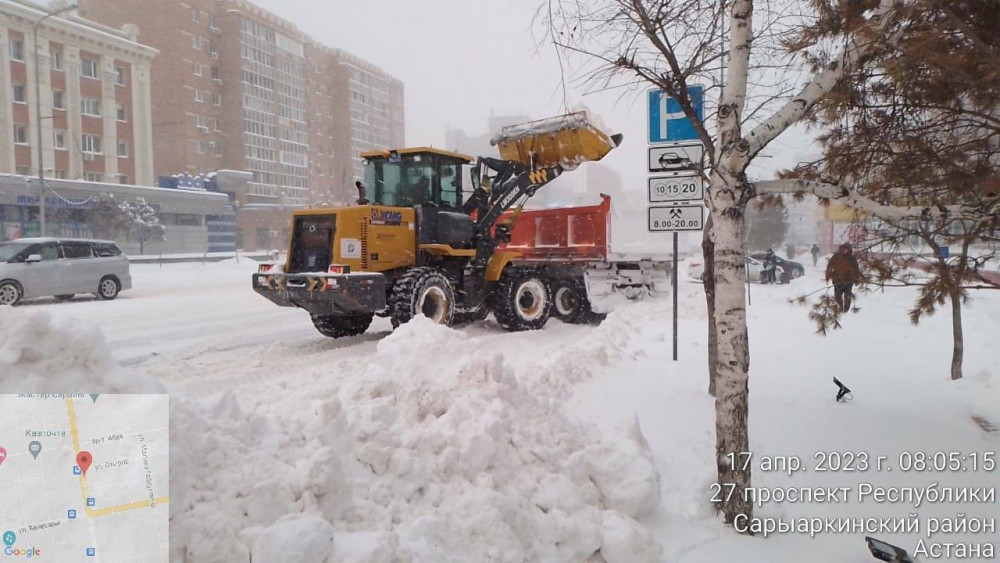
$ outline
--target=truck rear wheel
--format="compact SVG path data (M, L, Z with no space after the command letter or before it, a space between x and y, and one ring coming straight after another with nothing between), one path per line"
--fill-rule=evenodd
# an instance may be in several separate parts
M549 318L552 307L552 301L548 287L541 277L531 272L519 272L515 271L503 274L492 294L492 309L497 322L505 329L511 331L538 330L542 328Z
M591 304L587 296L586 288L582 280L575 279L571 280L560 280L553 285L553 315L567 323L580 324L600 322L606 316L593 313L591 309Z
M319 332L325 336L333 338L339 338L359 335L365 333L369 327L373 319L374 314L355 314L353 315L313 315L312 320L314 325Z
M455 312L455 299L451 284L445 275L437 269L428 267L418 267L410 269L395 281L388 300L388 306L392 323L394 328L409 321L416 316L422 315L439 324L449 326L453 324Z

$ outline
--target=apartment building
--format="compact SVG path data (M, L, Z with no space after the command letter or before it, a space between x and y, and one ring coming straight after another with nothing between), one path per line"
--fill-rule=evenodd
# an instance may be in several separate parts
M254 175L245 192L237 195L237 206L262 205L293 207L349 199L353 190L353 180L361 175L358 152L371 148L403 145L403 84L362 59L316 42L290 22L245 0L190 0L162 2L147 0L80 0L80 14L110 26L136 25L141 41L162 51L153 64L153 125L157 132L154 144L157 177L186 172L194 174L219 169L247 170Z
M0 174L38 175L40 164L45 177L96 182L152 185L154 178L151 106L151 65L157 54L156 50L138 43L136 28L113 29L82 18L70 9L48 18L50 10L22 0L0 0L0 131L5 131L10 142L0 143ZM38 135L39 104L41 117L41 140ZM42 148L41 163L36 152L40 142ZM36 97L36 82L41 94Z

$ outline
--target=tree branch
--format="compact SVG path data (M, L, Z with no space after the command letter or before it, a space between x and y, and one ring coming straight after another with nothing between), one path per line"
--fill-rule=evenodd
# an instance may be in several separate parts
M799 179L783 179L757 182L752 184L754 195L775 194L812 194L819 197L838 201L860 212L866 212L881 218L891 220L910 218L919 219L985 221L1000 220L1000 194L992 194L984 205L901 206L881 203L842 185L822 181Z
M822 71L816 74L802 89L797 96L790 100L772 116L756 127L747 135L746 140L749 144L748 161L752 159L772 141L799 120L825 96L845 75L856 67L864 55L872 47L872 42L864 42L859 34L855 33L837 61L832 62ZM888 24L890 11L894 4L895 0L882 0L871 19L877 20L875 32L881 33Z

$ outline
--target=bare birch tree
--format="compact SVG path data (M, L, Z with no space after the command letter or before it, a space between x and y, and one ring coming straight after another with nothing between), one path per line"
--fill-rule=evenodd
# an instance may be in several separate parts
M802 2L755 2L751 0L547 0L540 10L549 38L571 57L575 55L584 61L582 80L603 88L619 83L657 87L677 101L705 146L707 158L707 202L710 228L704 245L714 298L709 339L711 363L715 373L717 482L723 493L718 508L727 523L752 518L752 500L742 493L751 487L751 464L741 464L741 454L750 453L748 431L748 378L750 361L745 299L745 211L750 200L760 194L811 193L886 217L952 217L968 212L981 217L982 207L903 205L870 197L846 184L825 178L748 181L747 168L776 138L797 123L811 117L817 106L849 73L864 66L875 44L895 41L905 30L898 26L898 0L816 0L825 8L800 15L794 11ZM807 51L801 43L795 46L806 55L804 65L788 57L781 44L794 38L791 34L821 17L834 18L841 24L841 42L818 36ZM694 83L712 84L712 74L721 71L725 76L722 88L706 96L719 96L714 114L704 121L698 119L690 93ZM785 96L782 88L795 76L803 75L791 96Z

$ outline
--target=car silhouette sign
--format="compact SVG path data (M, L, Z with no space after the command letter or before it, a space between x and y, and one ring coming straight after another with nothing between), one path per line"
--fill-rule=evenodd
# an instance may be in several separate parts
M649 148L649 172L687 172L701 170L702 164L703 146L699 143Z

